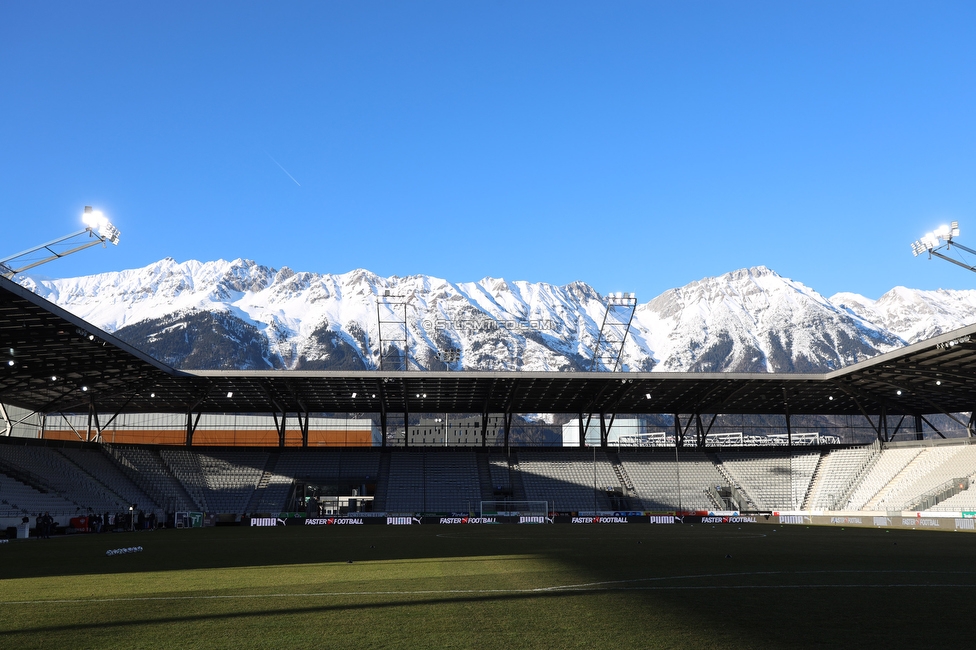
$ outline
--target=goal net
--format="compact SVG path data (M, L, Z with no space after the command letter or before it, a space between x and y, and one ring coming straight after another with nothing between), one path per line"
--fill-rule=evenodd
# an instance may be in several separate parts
M545 517L549 515L549 503L546 501L481 501L481 517L500 516L510 516L514 517L535 516L540 516Z

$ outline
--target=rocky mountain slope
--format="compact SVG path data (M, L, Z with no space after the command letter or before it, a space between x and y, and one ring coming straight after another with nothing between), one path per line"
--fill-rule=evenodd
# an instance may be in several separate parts
M140 269L60 280L20 279L21 285L173 366L191 369L371 369L380 366L380 318L385 340L406 340L411 368L499 370L589 370L606 310L604 298L582 281L563 286L486 278L477 282L455 283L429 276L381 277L362 269L342 274L318 274L266 267L247 260L179 263L168 258ZM976 321L976 291L923 292L898 287L875 301L847 292L828 299L800 283L782 277L763 266L707 278L670 291L636 307L619 368L626 371L811 372L834 369ZM623 325L615 326L616 337L622 335Z

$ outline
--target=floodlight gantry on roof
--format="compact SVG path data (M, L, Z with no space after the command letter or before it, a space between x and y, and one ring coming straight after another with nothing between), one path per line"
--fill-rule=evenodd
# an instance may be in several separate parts
M955 239L960 233L957 221L953 221L950 225L943 225L912 243L913 255L917 257L923 253L928 253L929 258L934 256L952 263L968 270L976 272L976 267L960 261L940 252L941 248L947 251L954 246L971 254L976 254L976 250L958 243Z
M58 259L101 243L111 242L114 246L119 243L120 233L109 221L102 212L95 210L90 206L85 206L82 221L86 224L86 228L16 254L0 259L0 276L11 279L17 274L36 267L47 262Z

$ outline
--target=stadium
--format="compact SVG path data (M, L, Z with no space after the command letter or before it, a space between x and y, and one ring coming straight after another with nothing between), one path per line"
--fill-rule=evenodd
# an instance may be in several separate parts
M735 590L740 606L756 597L771 612L763 590L788 589L797 603L819 591L859 612L862 591L937 589L940 595L971 587L970 537L943 534L976 532L976 450L971 437L971 387L976 379L976 327L965 328L825 375L630 373L333 372L179 371L164 365L6 279L0 278L0 343L7 356L0 395L6 435L0 441L0 517L10 539L7 582L51 594L36 601L9 594L8 611L37 616L31 605L52 598L70 612L71 624L41 626L55 635L76 632L101 646L117 627L148 638L169 625L225 620L252 632L291 619L306 627L309 614L375 605L415 612L421 621L390 627L369 616L371 631L348 636L351 645L417 636L451 646L431 631L475 602L492 623L480 633L495 633L497 617L509 621L529 598L575 619L614 606L581 639L630 644L649 630L641 625L623 634L615 617L646 617L642 599L654 600L656 625L679 626L682 645L699 645L717 637L737 647L745 646L726 625L718 632L681 626L669 598L690 589L706 601L714 590ZM203 571L214 581L179 596L154 588L134 593L116 583L129 571L152 573L163 566L181 576ZM327 568L328 580L305 590L303 577L281 589L242 576L269 562L283 572ZM76 562L81 574L108 572L107 598L81 595L63 561ZM368 567L372 562L398 576L345 581L330 573L343 564ZM501 625L489 646L509 644L532 625L519 621ZM442 552L478 565L472 575L424 567L422 557L461 568ZM839 639L877 640L875 624L838 627ZM80 611L101 602L126 603L88 627ZM646 557L632 557L634 547L667 564L649 578ZM91 567L91 557L124 554L115 566ZM314 606L278 609L288 598L322 601ZM64 539L60 549L24 542L36 537ZM219 638L202 635L208 645L237 637L218 624ZM744 571L710 566L748 557ZM789 546L759 549L754 543L771 537ZM778 613L795 629L803 628L791 611ZM852 562L852 545L874 555ZM162 616L138 609L157 599ZM36 628L17 616L11 630ZM250 611L249 593L262 603L258 614ZM433 550L446 539L464 547ZM669 416L670 430L650 431Z
M966 607L976 596L976 255L958 231L974 212L976 3L489 2L85 3L4 3L0 23L0 193L4 198L0 255L0 288L0 639L17 648L790 648L972 647ZM85 228L47 241L75 213Z

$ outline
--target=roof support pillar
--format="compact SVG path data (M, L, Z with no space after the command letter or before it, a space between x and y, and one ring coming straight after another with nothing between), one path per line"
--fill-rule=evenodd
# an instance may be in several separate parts
M583 448L585 445L585 439L586 427L583 422L583 414L579 412L579 419L578 424L579 434L578 447Z
M95 403L94 395L91 395L89 399L88 420L86 441L90 442L95 441L100 441L101 437L101 431L99 423L97 411ZM94 436L92 426L94 423Z
M504 443L507 455L509 453L511 425L513 414L512 412L506 412L504 415Z
M273 415L278 436L278 448L284 448L285 444L286 422L286 412L282 411L280 422L279 420L277 411L273 411Z
M920 416L923 421L930 426L933 430L937 434L942 438L945 439L946 437L933 423L923 416Z
M705 445L705 436L704 429L700 413L695 413L694 416L696 428L696 446L702 449Z
M0 404L0 418L2 418L4 429L3 433L1 435L6 436L10 436L12 432L13 426L5 407L2 402Z
M188 410L186 414L186 428L185 447L191 447L194 433L202 413L197 412L195 420L192 411Z
M890 435L889 441L894 439L894 438L900 430L904 421L906 417L905 415L902 415L899 420L897 424L891 432Z
M784 386L783 390L784 406L785 420L788 446L791 449L793 445L792 441L791 418L787 393L787 390Z
M405 402L403 418L404 416L404 448L410 447L409 440L409 411Z
M483 410L481 416L482 416L481 423L481 446L486 448L487 444L487 437L488 419L489 415L487 410Z
M604 449L607 445L608 431L606 422L605 413L601 411L599 415L600 427L600 447Z
M309 430L309 422L310 416L308 411L305 411L303 419L301 412L297 412L296 415L299 421L302 437L302 448L308 448Z

